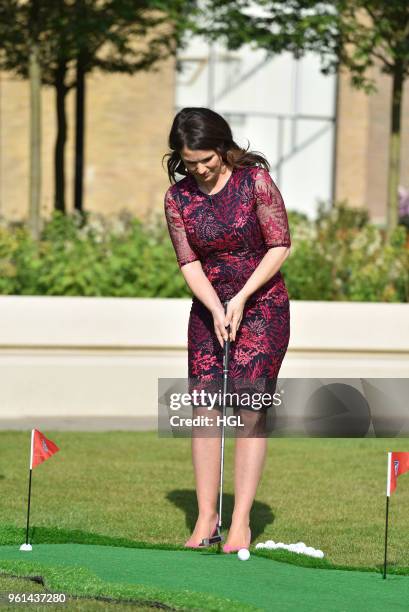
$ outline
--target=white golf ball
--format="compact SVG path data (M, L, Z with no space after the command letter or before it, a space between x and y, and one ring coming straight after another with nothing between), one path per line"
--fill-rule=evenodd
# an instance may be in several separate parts
M249 559L250 555L249 549L243 548L239 550L237 554L238 554L238 558L243 561L245 561Z

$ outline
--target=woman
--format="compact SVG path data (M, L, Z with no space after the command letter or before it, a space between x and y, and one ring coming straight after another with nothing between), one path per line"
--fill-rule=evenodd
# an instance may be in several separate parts
M180 269L194 295L188 324L188 363L189 377L208 385L221 378L223 366L223 341L228 339L226 327L230 326L230 354L229 379L240 383L250 381L250 387L274 391L278 373L289 343L289 298L279 269L290 252L290 238L287 217L281 194L269 175L269 165L264 156L241 148L234 142L230 127L223 117L206 107L183 108L175 117L169 136L168 173L172 185L166 191L164 204L167 224ZM235 439L235 503L228 538L223 548L226 553L251 545L250 513L265 460L267 441L265 428L267 408L257 409L241 404L236 408L247 433ZM199 513L194 531L185 546L194 547L214 533L218 518L216 509L220 473L220 439L214 436L208 437L192 435L192 453ZM204 406L194 408L195 414L205 414L209 411ZM176 183L175 172L186 176ZM223 304L227 299L228 303L226 315Z

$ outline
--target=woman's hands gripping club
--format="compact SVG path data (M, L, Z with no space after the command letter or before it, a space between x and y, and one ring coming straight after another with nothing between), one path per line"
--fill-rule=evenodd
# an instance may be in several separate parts
M222 304L213 314L214 325L215 333L222 348L223 346L223 341L229 339L233 342L236 338L236 334L241 322L243 315L243 311L245 303L245 299L239 294L235 294L237 295L230 299L228 303L226 315ZM230 324L230 335L228 338L228 330L226 329Z

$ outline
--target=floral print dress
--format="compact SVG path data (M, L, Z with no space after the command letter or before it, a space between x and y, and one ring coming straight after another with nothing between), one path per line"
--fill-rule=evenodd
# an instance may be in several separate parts
M179 267L199 259L203 270L222 302L231 298L242 288L270 247L291 246L287 215L281 194L267 170L258 166L234 167L226 184L217 193L209 195L202 191L191 174L169 187L165 195L164 206L169 233L174 247ZM279 270L275 275L247 299L235 341L230 343L229 380L238 383L235 389L251 386L259 391L274 391L278 373L288 345L290 332L289 298L282 274ZM215 381L220 386L223 368L223 351L215 333L212 315L200 300L193 296L188 326L188 377L208 390Z

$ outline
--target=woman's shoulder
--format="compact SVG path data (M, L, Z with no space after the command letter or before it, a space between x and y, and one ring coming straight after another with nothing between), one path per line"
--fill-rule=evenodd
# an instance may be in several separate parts
M253 185L255 190L260 190L273 189L277 187L270 173L264 166L260 165L251 166L249 171Z
M268 176L270 177L269 171L264 168L264 166L258 165L252 165L247 167L248 169L249 174L255 179L260 179L265 178Z
M171 184L167 189L164 196L165 202L174 201L178 203L180 196L188 192L188 176L184 177L175 183Z
M175 183L170 185L167 190L165 194L165 196L169 197L177 197L178 195L186 192L189 191L189 176L186 176L179 180Z
M259 165L249 165L247 166L243 166L238 169L238 174L245 179L255 183L258 182L265 182L271 180L271 177L268 171L263 166Z

